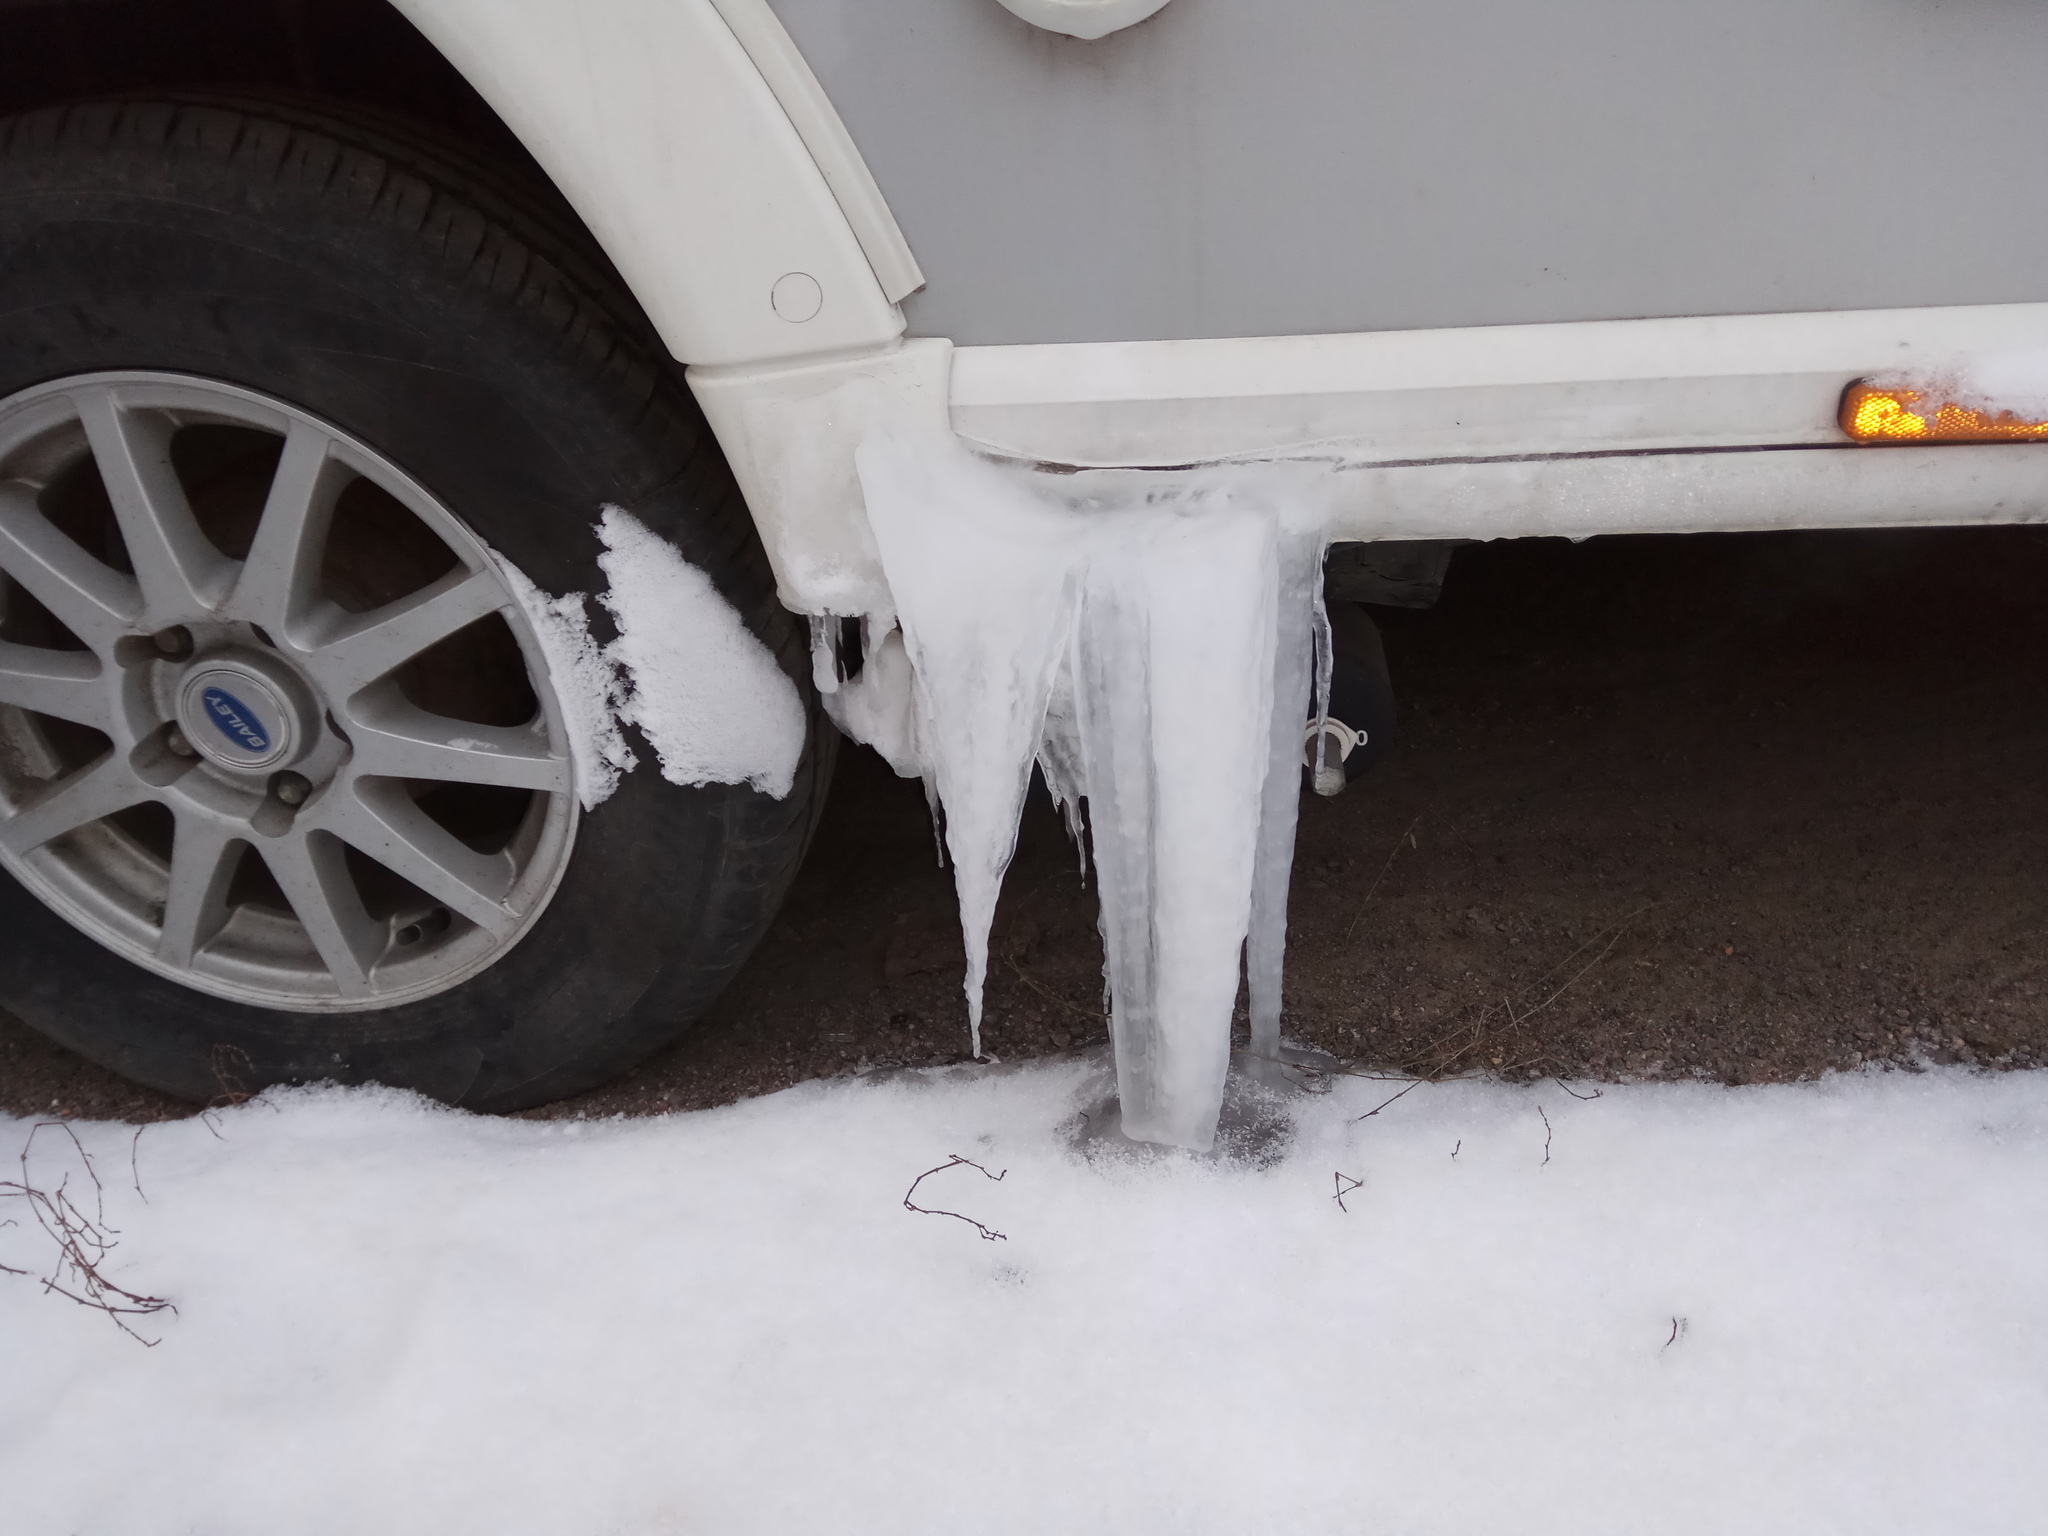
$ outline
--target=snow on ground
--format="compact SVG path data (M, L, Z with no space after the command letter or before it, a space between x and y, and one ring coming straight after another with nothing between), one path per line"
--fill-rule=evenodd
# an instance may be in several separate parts
M123 1236L113 1277L178 1302L146 1350L99 1316L0 1275L0 1528L27 1533L533 1533L1302 1532L2025 1532L2048 1525L2048 1075L1866 1074L1797 1087L1626 1086L1582 1102L1556 1083L1426 1085L1362 1121L1393 1089L1361 1080L1295 1104L1292 1142L1264 1164L1077 1151L1063 1124L1100 1084L1100 1065L1070 1064L833 1081L706 1113L585 1124L478 1119L385 1091L300 1091L141 1133L131 1187L129 1127L85 1126ZM1008 1173L998 1184L963 1166L924 1181L918 1203L959 1211L1006 1234L902 1208L912 1178L956 1153ZM0 1263L41 1262L28 1222L0 1232ZM8 1160L29 1123L0 1120Z

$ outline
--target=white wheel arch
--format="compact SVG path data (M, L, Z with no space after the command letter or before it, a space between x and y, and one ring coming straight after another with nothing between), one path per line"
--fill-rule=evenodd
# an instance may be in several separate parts
M394 2L500 114L588 225L689 375L762 533L784 603L798 612L890 613L854 473L853 448L868 426L908 418L944 427L948 343L901 344L905 323L897 301L924 283L913 256L841 120L766 0L398 0Z
M730 365L889 346L904 329L896 301L923 283L915 262L842 124L765 0L396 0L398 7L478 90L529 149L594 233L678 359L691 364Z

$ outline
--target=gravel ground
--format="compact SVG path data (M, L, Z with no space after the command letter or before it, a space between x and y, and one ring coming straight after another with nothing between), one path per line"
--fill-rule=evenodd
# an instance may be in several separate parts
M1422 1072L1780 1081L1871 1061L2048 1064L2048 615L2048 529L2000 529L1519 541L1462 548L1436 610L1378 611L1404 713L1402 741L1384 766L1336 801L1305 799L1291 916L1288 1035L1369 1066ZM959 1058L967 1039L950 877L937 866L921 789L859 749L846 751L818 843L783 916L737 983L691 1036L618 1082L535 1115L638 1114L719 1104L821 1075ZM1094 906L1058 822L1041 796L1032 801L996 927L985 1045L1006 1060L1083 1048L1105 1038ZM0 1110L148 1120L191 1110L84 1063L0 1014Z

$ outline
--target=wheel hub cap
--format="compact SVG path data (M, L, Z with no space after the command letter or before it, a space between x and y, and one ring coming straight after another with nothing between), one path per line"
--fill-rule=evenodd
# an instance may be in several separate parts
M208 760L231 771L258 773L279 769L294 761L310 734L302 702L306 691L282 666L266 666L257 658L230 657L209 660L194 666L179 689L178 721L189 743Z

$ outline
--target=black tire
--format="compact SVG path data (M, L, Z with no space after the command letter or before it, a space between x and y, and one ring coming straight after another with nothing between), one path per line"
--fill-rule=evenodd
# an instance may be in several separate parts
M201 994L114 956L10 878L0 877L0 1004L61 1043L125 1076L194 1101L286 1080L379 1081L485 1111L526 1107L593 1086L670 1042L712 1001L762 936L795 872L823 804L834 737L822 724L796 622L775 601L771 573L733 479L674 365L608 266L550 195L393 122L283 101L193 98L92 100L0 122L0 398L47 380L98 370L147 369L198 375L263 391L333 422L397 463L539 585L553 592L603 590L593 523L601 503L623 505L707 573L800 689L810 733L791 794L779 801L741 786L681 789L661 780L649 750L611 798L582 819L569 869L537 925L488 969L446 992L386 1009L334 1014L268 1010Z

